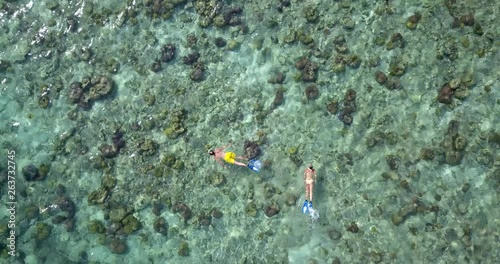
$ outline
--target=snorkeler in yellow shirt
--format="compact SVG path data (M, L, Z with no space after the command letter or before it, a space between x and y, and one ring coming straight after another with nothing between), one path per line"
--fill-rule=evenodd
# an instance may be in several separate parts
M228 147L232 145L230 143L229 145L214 149L209 151L209 155L213 156L215 160L225 168L227 168L226 167L222 161L223 160L228 163L246 167L248 167L257 173L260 169L261 163L257 160L250 160L248 164L238 161L239 160L243 160L248 161L248 158L242 156L238 156L233 152L227 152L223 151Z

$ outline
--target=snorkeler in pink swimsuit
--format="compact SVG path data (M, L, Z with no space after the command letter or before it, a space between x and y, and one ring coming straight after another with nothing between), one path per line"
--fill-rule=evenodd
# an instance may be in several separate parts
M304 172L305 192L305 201L302 208L302 212L304 213L308 213L311 208L312 210L313 193L314 185L317 179L317 175L315 170L312 165L313 164L309 164L307 168L306 168Z

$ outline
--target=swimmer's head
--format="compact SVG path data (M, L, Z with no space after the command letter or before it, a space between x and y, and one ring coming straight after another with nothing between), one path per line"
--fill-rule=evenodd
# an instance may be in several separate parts
M311 164L309 164L308 167L310 170L314 170L313 165Z
M208 154L214 156L212 155L216 155L215 154L214 150L210 150L208 153Z

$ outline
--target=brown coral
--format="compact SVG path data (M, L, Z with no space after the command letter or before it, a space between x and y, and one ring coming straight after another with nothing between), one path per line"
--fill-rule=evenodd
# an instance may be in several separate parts
M451 104L453 96L454 91L453 90L448 84L447 82L441 89L439 92L438 97L439 98L437 98L440 103L449 104Z

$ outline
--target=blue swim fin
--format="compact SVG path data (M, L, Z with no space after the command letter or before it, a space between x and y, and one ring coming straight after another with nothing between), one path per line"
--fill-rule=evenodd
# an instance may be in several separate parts
M260 172L259 171L261 167L261 162L258 160L250 160L248 165L246 166L256 172Z
M305 201L302 208L302 212L305 214L307 214L309 210L309 203L306 199Z

